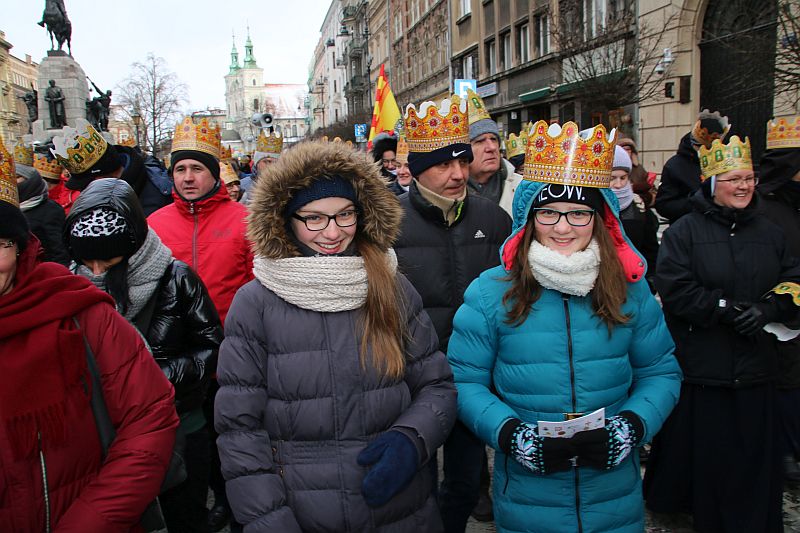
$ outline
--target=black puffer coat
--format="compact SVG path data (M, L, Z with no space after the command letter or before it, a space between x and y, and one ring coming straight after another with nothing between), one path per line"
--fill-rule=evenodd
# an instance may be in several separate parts
M414 180L410 187L409 192L399 197L405 212L401 227L401 234L395 245L400 270L405 274L422 297L424 307L432 320L439 338L439 348L446 352L452 329L453 317L463 302L463 296L467 287L481 273L500 264L499 249L511 231L511 219L505 211L489 199L471 194L467 196L459 216L453 225L448 226L441 210L423 198Z
M146 217L161 208L172 203L172 183L165 168L152 156L143 157L137 149L126 146L116 145L115 147L123 164L124 168L121 178L127 182L134 188Z
M620 211L619 217L624 229L625 233L635 247L644 257L647 263L646 279L652 290L654 284L654 278L657 266L657 256L659 247L657 234L659 226L658 218L650 209L646 207L644 201L636 194L634 199L628 207Z
M48 198L46 184L36 170L29 177L18 185L20 202L25 202L39 197L39 203L32 207L20 207L27 221L30 231L38 238L44 251L43 260L59 263L65 266L69 266L70 260L62 242L61 236L65 221L64 209L54 201Z
M162 277L155 294L155 305L149 325L143 333L157 362L175 388L176 405L179 415L201 408L210 378L216 371L218 350L223 338L219 317L204 285L198 276L184 263L173 258ZM134 191L122 180L107 179L93 182L81 195L68 216L65 227L65 242L69 242L66 236L70 228L84 213L101 206L114 210L126 219L132 231L131 237L140 248L148 234L149 229Z
M665 231L659 252L656 285L661 297L668 326L676 344L676 355L681 365L686 383L739 387L775 380L777 368L776 338L763 331L751 337L739 335L732 326L720 322L724 312L720 304L721 298L730 305L734 302L757 302L779 283L800 281L800 262L788 252L783 231L756 211L757 197L746 209L736 210L721 207L713 203L707 196L708 187L704 186L692 196L693 212L683 217Z
M665 164L662 171L661 180L655 200L655 207L659 214L673 223L681 217L693 211L689 200L692 195L700 186L701 182L700 178L701 172L698 154L691 141L691 133L687 133L681 140L676 154L669 159Z

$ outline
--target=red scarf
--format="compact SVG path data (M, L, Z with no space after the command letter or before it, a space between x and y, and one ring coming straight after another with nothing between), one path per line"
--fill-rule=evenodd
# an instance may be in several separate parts
M83 336L71 319L87 307L102 302L114 305L111 297L91 284L87 279L72 274L63 266L53 263L37 264L38 242L33 239L18 260L15 288L9 293L0 297L0 421L6 428L16 458L26 457L35 452L39 433L45 447L58 447L65 439L67 423L65 415L67 403L70 398L88 402L88 397L81 391L76 395L75 387L84 387L82 377L88 376ZM84 381L90 385L88 377Z

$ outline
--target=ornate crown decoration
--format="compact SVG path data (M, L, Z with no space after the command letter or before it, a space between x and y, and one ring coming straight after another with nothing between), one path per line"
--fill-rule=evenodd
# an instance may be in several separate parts
M703 146L701 146L698 153L700 161L701 170L702 174L701 179L704 181L712 176L716 176L734 170L753 170L751 154L751 147L749 139L746 136L743 143L739 137L735 135L729 139L727 145L718 139L714 140L709 150Z
M233 157L232 148L228 147L222 146L220 152L220 161L228 161L232 160Z
M220 177L226 185L236 181L240 181L240 178L233 168L229 162L225 161L220 161Z
M406 140L410 152L430 152L457 143L469 144L469 129L467 107L467 102L456 95L452 95L449 99L443 100L437 109L436 102L428 101L421 104L419 111L412 103L407 106L404 120L405 126Z
M476 123L477 121L487 119L492 121L491 117L486 109L482 99L477 93L468 88L467 91L468 119L469 125Z
M711 143L716 139L724 139L731 127L727 116L723 116L717 111L712 113L707 109L703 109L699 114L692 131L694 138L702 144L710 147ZM722 133L710 133L706 128L702 127L701 121L710 119L717 121L723 129Z
M775 149L800 148L800 115L791 117L782 117L775 120L767 122L767 136L766 147L768 150Z
M15 165L14 160L11 154L7 149L1 136L0 137L0 200L9 203L15 207L19 207L19 199L16 178Z
M398 140L396 154L396 159L399 164L408 164L409 146L404 135L399 135Z
M283 143L283 137L274 132L267 135L262 129L257 141L257 151L272 154L281 154Z
M218 126L209 123L207 119L203 118L196 126L190 117L187 116L175 130L173 137L171 153L183 150L192 150L206 153L218 159L220 158L220 154L221 138Z
M108 143L86 120L78 119L76 129L65 127L62 131L64 136L57 136L53 138L54 147L51 151L61 165L73 174L81 174L86 172L99 161L107 149Z
M134 138L129 137L119 142L119 145L129 147L134 147L136 146L136 142Z
M40 174L44 179L59 180L63 171L62 167L56 159L48 157L44 155L35 154L33 166Z
M14 147L13 157L16 164L20 164L29 166L33 166L33 157L34 155L32 146L28 144L20 137Z
M505 141L506 157L509 158L525 154L528 143L528 128L523 128L519 135L510 134L507 140Z
M608 133L602 124L581 132L574 122L568 122L563 125L553 124L548 126L547 122L540 120L534 125L529 134L524 165L524 179L530 181L602 188L609 188L617 130L613 129Z

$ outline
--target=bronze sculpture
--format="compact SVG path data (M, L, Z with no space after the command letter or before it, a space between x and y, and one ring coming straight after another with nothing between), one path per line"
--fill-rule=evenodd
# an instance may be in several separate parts
M38 93L35 88L31 84L31 90L27 92L22 96L16 96L21 99L22 99L26 106L28 114L29 124L29 129L28 133L32 133L32 125L38 118Z
M61 89L56 85L54 80L49 80L49 86L46 91L44 99L48 102L50 118L50 129L59 129L67 125L64 103L65 98Z
M53 41L54 35L58 44L58 51L62 51L63 43L67 43L70 57L71 55L71 23L67 15L63 0L46 0L42 20L37 24L43 27L47 27L51 42L51 50L55 50L55 45Z
M90 79L89 80L94 88L98 93L98 96L92 99L92 108L97 124L98 131L108 131L108 122L110 114L110 106L112 91L108 90L104 92Z

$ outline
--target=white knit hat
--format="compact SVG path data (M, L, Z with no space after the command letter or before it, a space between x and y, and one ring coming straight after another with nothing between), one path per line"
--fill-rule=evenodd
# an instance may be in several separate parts
M615 146L613 165L612 170L624 170L630 172L632 168L632 163L631 159L629 155L625 149L619 146Z

